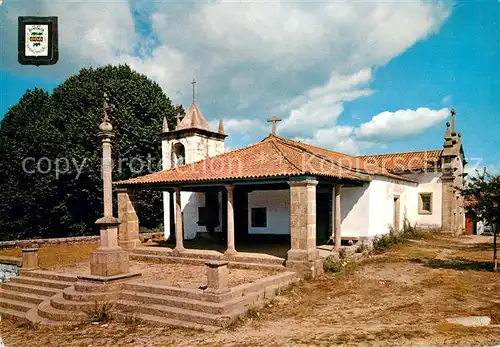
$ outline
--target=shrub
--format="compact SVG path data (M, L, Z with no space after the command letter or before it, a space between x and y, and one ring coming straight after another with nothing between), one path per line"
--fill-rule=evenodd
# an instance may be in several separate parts
M342 267L342 262L338 259L337 259L333 256L329 256L324 260L323 267L325 272L329 272L336 273L341 271Z
M363 243L361 243L361 245L356 249L356 253L364 253L365 251L369 251L369 246L367 244Z
M339 251L339 257L340 259L344 259L347 258L348 254L347 253L347 249L345 248L341 248Z
M113 303L107 301L101 302L95 301L95 303L93 307L84 311L87 315L88 316L90 321L93 322L99 322L103 323L108 321L112 319L111 318L112 311L114 307Z
M400 244L404 242L409 239L416 239L420 238L424 235L424 231L416 226L411 224L405 216L403 223L403 227L398 233L391 225L389 228L389 233L384 235L377 236L373 242L373 248L378 251L383 251L395 245Z

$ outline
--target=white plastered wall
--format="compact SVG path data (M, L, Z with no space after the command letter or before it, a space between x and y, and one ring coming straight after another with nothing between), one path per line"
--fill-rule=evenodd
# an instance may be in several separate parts
M185 163L190 164L219 154L224 153L224 139L219 139L209 138L197 134L193 134L183 138L162 141L162 166L163 170L168 170L173 167L172 158L172 145L176 143L183 144L185 151ZM184 218L183 217L184 236L187 240L195 237L197 232L206 232L206 227L197 225L198 219L198 207L205 206L205 193L181 192L181 206ZM170 201L170 197L168 192L163 192L164 224L164 232L165 238L169 238L175 231L170 229L170 211L169 207ZM215 231L220 231L222 226L218 226ZM174 216L171 217L175 219L175 207L174 210ZM221 201L219 195L219 203Z
M248 234L277 234L286 235L290 234L290 190L270 190L268 191L253 191L248 194ZM267 227L263 228L251 227L251 212L252 208L258 208L262 207L266 208L267 214Z
M414 183L396 180L380 176L375 176L370 184L370 224L368 234L369 237L388 233L390 226L394 227L395 207L394 197L399 197L399 204L400 208L399 219L399 224L402 228L405 216L411 223L415 223L417 216L416 216L418 205L417 184Z
M418 225L423 227L440 228L442 221L442 193L441 172L423 172L419 173L407 174L404 176L418 182L417 192L418 192L414 200L409 202L408 210L412 212L412 222L416 222ZM419 193L432 193L432 214L418 214L419 197Z
M341 233L342 237L354 237L367 236L369 229L369 213L370 203L369 199L370 193L369 188L369 184L366 184L361 187L344 187L340 189L341 213ZM333 200L333 209L335 212L335 203Z

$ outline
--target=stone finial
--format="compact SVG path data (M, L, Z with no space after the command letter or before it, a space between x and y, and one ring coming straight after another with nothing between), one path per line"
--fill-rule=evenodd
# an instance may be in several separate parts
M447 128L446 127L445 139L450 139L452 138L450 128L450 123L449 120L446 124Z
M180 125L182 117L180 113L177 113L176 117L175 115L176 121L176 129L177 131L177 127Z
M163 120L163 124L162 131L165 132L169 132L168 122L167 121L166 117L164 117Z
M224 130L223 120L222 119L219 121L218 132L218 133L223 134L225 133Z
M451 133L454 134L456 133L455 122L456 111L453 107L450 111L451 115Z
M109 98L107 94L108 93L104 93L103 112L103 118L101 123L99 126L100 131L105 135L111 133L113 130L112 124L110 123L109 114L114 111L114 105L110 104L109 102Z
M450 122L447 122L446 125L447 126L444 138L445 141L444 142L443 147L451 147L453 146L452 135L450 129Z

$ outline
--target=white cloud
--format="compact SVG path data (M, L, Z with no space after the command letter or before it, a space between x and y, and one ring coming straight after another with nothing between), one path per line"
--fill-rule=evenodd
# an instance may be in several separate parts
M335 125L338 118L343 111L343 103L349 101L372 94L371 90L362 86L372 80L372 74L370 69L365 69L350 75L332 74L326 84L320 87L315 87L307 91L302 95L293 99L286 105L282 106L282 110L291 109L289 115L280 126L280 130L290 135L309 135L316 130Z
M200 82L197 88L201 99L214 106L226 122L226 131L236 138L241 134L265 135L269 131L265 120L275 111L288 113L278 128L288 135L325 143L336 137L341 140L335 145L352 152L371 143L370 137L384 136L384 123L398 124L401 114L379 117L346 135L346 128L339 128L338 121L345 103L373 93L368 85L374 78L373 71L437 30L448 16L451 8L445 2L420 0L400 3L383 1L357 2L308 2L254 1L168 2L140 3L141 18L148 18L153 32L145 33L137 28L133 14L138 4L124 1L77 2L69 1L32 0L28 9L25 1L12 0L0 7L0 45L4 66L11 70L50 74L62 79L79 70L82 66L124 63L156 80L176 103L190 100L189 82L194 76ZM57 66L36 69L18 66L15 55L17 40L17 15L58 15L60 23L60 61ZM427 122L431 125L436 114L429 112ZM290 100L284 103L275 100Z
M389 141L396 140L419 134L448 117L448 109L444 108L440 110L432 110L428 108L419 108L416 110L400 110L393 112L385 111L375 116L368 122L361 125L355 132L356 136L360 139Z
M357 127L342 125L334 125L314 130L310 136L295 136L296 140L314 144L318 146L350 154L358 154L364 149L376 146L381 148L385 148L387 144L391 142L416 136L443 120L448 116L448 109L434 110L426 108L420 108L416 110L400 110L393 112L383 112L373 117L370 121L363 123Z
M336 126L333 127L316 131L312 137L306 138L296 137L295 140L313 144L320 147L354 155L359 153L361 149L364 149L373 146L373 144L365 141L357 141L354 137L354 128L349 126Z

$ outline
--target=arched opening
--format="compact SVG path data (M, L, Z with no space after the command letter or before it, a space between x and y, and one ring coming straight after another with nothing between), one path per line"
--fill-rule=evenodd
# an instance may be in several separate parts
M185 164L185 148L183 144L179 143L175 143L173 146L172 155L173 153L172 160L172 165L173 167L180 166Z

